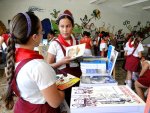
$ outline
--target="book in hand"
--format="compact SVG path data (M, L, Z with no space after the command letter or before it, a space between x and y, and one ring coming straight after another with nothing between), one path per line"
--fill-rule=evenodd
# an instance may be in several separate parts
M117 85L118 84L116 80L112 78L114 77L111 76L81 76L80 81L80 86L95 86L110 85Z
M81 80L80 79L80 78L74 76L70 74L64 74L66 75L62 74L57 74L56 77L56 84L58 89L60 90L64 90L72 86Z
M68 56L72 58L73 59L74 59L78 57L83 56L85 49L85 44L81 44L77 45L68 47L66 47L66 56Z

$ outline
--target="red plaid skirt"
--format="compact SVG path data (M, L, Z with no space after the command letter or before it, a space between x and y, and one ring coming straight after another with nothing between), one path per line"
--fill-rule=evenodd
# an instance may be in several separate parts
M132 55L130 55L126 57L125 69L133 72L138 72L139 70L138 71L140 64L139 66L140 62L139 58Z

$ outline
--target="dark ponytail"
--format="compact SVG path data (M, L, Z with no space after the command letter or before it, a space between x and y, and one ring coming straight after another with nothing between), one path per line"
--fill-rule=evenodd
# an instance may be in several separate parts
M39 25L39 21L38 17L33 14L34 13L19 13L11 20L10 25L10 30L11 36L8 41L7 53L6 60L7 66L5 72L7 78L8 84L7 91L5 95L4 94L4 99L5 105L7 109L12 109L14 105L13 95L14 96L11 86L11 83L14 76L15 68L15 43L20 44L26 44L31 36L34 34L38 33Z
M15 43L13 35L12 37L10 37L8 41L7 52L6 60L7 62L7 66L5 72L7 79L8 83L8 87L5 97L4 102L5 100L5 105L7 109L12 109L14 105L14 101L13 96L14 96L10 85L14 75L15 65Z

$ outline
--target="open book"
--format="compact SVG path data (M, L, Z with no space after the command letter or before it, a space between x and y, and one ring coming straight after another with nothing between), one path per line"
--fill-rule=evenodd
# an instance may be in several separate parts
M58 89L63 90L68 88L72 86L78 82L79 82L80 78L78 78L70 74L65 75L61 74L57 74L59 75L56 75L56 84Z
M78 57L83 56L85 49L85 44L78 44L80 45L71 46L66 48L66 56L70 56L73 60L74 59Z

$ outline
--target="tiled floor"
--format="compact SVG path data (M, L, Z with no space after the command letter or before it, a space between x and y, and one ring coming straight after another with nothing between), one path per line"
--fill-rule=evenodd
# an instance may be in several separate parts
M2 100L2 95L5 91L6 85L6 78L3 74L4 70L2 69L0 69L0 113L13 113L12 109L11 111L6 110L4 106L4 104ZM124 81L126 73L124 70L122 70L121 66L122 68L122 61L117 61L116 64L115 68L116 66L116 72L115 76L116 74L115 78L118 82L119 85L123 85L124 83Z

